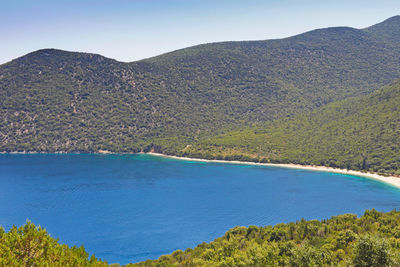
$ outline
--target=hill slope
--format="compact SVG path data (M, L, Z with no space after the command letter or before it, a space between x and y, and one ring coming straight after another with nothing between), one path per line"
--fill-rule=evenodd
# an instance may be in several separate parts
M400 46L396 39L400 36L399 17L394 17L380 24L361 30L343 27L316 30L285 39L247 42L229 42L200 45L134 63L122 63L93 54L75 53L49 49L37 51L0 66L0 117L3 122L0 127L0 151L88 151L110 150L117 152L135 152L153 147L166 152L175 152L197 139L215 134L222 128L232 128L289 116L349 97L367 94L400 77Z
M378 172L384 174L400 174L400 81L374 92L370 95L352 98L332 103L305 114L298 115L289 119L279 119L261 126L244 128L240 130L229 132L203 140L184 150L182 154L187 155L214 158L257 160L286 163L311 164L359 170Z
M230 230L223 236L209 243L202 243L193 249L189 248L184 251L178 250L169 255L162 256L157 260L150 260L125 266L275 266L398 266L400 262L399 244L400 240L400 211L394 211L383 213L368 209L361 218L351 214L346 214L319 221L315 220L302 220L295 222L259 227L255 226L243 227L238 226ZM28 221L24 226L18 228L14 226L7 233L0 226L0 265L5 266L121 266L117 264L109 265L105 262L88 255L83 246L79 247L70 247L60 244L43 229L34 225Z
M129 266L257 266L396 266L400 265L399 242L399 225L400 215L398 211L394 211L387 213L381 213L374 210L367 211L358 219L356 215L348 214L333 217L327 220L319 221L315 220L307 221L303 220L293 223L261 227L254 226L244 227L236 227L230 230L223 236L209 243L203 243L192 249L178 250L171 254L162 256L157 260L150 260Z

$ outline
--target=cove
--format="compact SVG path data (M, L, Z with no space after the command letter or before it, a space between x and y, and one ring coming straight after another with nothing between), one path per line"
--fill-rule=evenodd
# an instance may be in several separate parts
M238 225L268 225L305 219L322 219L345 213L363 214L364 210L374 208L380 211L389 211L400 207L400 190L381 182L361 177L331 173L263 166L178 160L147 155L36 154L11 155L3 154L0 158L0 224L7 230L14 224L20 226L28 219L46 228L52 236L69 245L84 245L88 252L111 263L117 262L122 264L156 258L179 249L194 247L202 242L208 242L222 235L231 228Z

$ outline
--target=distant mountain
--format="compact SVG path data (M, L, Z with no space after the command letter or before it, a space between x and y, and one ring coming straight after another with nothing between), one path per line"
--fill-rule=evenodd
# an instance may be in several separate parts
M298 115L289 119L279 119L262 126L245 128L205 139L183 150L185 156L192 156L223 159L252 160L267 162L309 164L377 172L383 174L400 174L400 81L378 90L370 95L352 98L329 104L319 108L309 113Z
M398 48L400 45L400 30L399 32L400 24L400 16L395 16L388 19L381 23L372 26L363 30L366 32L374 36L379 39L386 41L387 41L392 44L397 44Z
M278 40L214 43L187 48L137 62L123 63L92 54L76 53L51 49L39 50L0 66L0 151L91 151L108 150L118 152L135 152L152 148L166 152L175 152L199 139L219 133L223 129L230 129L260 123L310 110L334 101L367 94L400 77L400 52L398 39L400 35L399 16L365 29L341 27L316 30L292 37Z

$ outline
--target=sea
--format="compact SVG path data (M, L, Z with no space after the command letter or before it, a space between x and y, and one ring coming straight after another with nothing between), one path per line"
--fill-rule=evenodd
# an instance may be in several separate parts
M182 160L144 154L121 155L117 154L102 155L98 154L1 154L0 159L0 225L8 231L13 225L21 226L28 220L44 228L61 243L71 246L84 246L89 253L110 263L124 264L152 259L179 249L194 248L200 243L213 241L235 226L261 226L298 221L302 219L323 219L346 213L361 215L368 209L387 211L400 208L400 190L382 182L362 177L333 173L265 166Z

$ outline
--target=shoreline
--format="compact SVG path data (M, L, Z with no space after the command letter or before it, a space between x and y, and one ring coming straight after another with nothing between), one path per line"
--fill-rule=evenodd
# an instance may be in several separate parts
M114 154L129 155L146 154L155 156L188 161L208 162L219 163L237 164L244 165L265 166L285 168L327 172L336 173L355 176L367 178L382 182L384 183L400 189L400 177L392 176L385 176L374 173L365 172L321 166L311 165L289 164L267 163L263 163L243 161L215 160L211 160L198 158L182 157L152 152L124 153L115 153L111 151L101 150L96 152L82 153L78 152L74 153L59 151L51 153L50 154L88 154L109 155ZM2 151L0 154L49 154L48 152L25 151L23 152L6 152Z
M216 160L210 160L198 158L194 158L174 156L159 153L149 152L140 154L147 154L155 156L190 161L191 161L222 163L237 164L246 165L265 166L286 168L307 170L314 171L318 171L336 173L349 175L367 178L379 181L390 185L400 189L400 177L390 176L383 176L378 174L366 172L351 170L320 166L311 165L289 164L263 163L240 161Z

